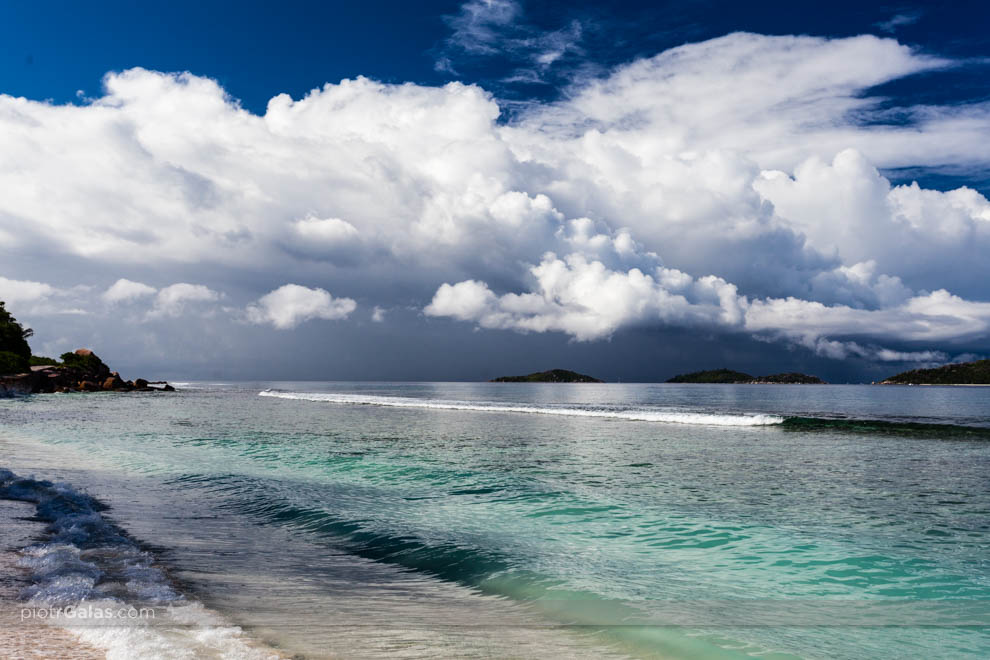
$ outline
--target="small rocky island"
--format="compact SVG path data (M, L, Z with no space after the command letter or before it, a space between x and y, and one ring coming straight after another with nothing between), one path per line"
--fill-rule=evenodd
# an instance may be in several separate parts
M881 382L882 385L990 385L990 360L980 360L972 362L944 365L936 368L912 370L900 373Z
M709 370L677 375L667 381L669 383L734 384L827 384L819 377L794 372L774 374L760 377L756 377L745 373L723 368L715 370Z
M25 394L62 392L131 391L141 392L174 391L173 387L164 381L151 382L141 378L131 381L124 381L117 372L112 370L90 349L80 349L62 354L59 360L33 355L27 340L34 334L30 328L24 328L5 308L5 304L0 300L0 397Z
M562 369L555 369L547 371L533 373L523 376L506 376L493 379L488 382L523 382L546 383L603 383L604 381L593 377Z

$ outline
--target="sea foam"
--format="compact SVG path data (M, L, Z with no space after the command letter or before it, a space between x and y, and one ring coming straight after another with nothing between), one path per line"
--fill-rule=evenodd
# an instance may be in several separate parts
M227 624L218 614L178 592L152 554L144 550L100 513L107 508L95 499L65 484L19 477L7 469L0 469L0 498L34 503L38 518L48 523L44 541L21 549L18 565L28 571L30 584L20 592L22 615L64 628L86 643L106 651L107 658L233 658L250 660L282 657L273 651L256 647L238 627Z
M783 422L784 418L776 415L711 413L646 409L623 409L619 410L573 406L547 406L481 401L466 401L350 394L291 392L264 390L258 395L276 398L342 404L408 408L505 413L518 413L613 419L650 422L739 427L776 425Z

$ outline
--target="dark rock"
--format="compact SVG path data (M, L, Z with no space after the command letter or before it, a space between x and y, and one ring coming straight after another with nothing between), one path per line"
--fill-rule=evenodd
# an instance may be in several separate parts
M34 383L35 379L33 374L24 373L0 377L0 398L31 394L34 390Z
M122 391L129 391L134 389L134 384L128 381L125 381L120 377L118 372L112 372L110 376L103 381L103 390Z
M117 390L124 387L124 383L117 372L113 372L112 375L105 379L102 384L102 390Z

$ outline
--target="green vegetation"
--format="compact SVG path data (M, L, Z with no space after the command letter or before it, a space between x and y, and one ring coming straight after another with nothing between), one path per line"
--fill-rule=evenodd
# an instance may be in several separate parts
M723 368L723 369L701 371L677 375L667 381L669 383L709 383L726 384L750 382L756 379L748 374Z
M34 333L31 329L23 327L5 308L5 303L0 300L0 352L8 352L19 356L26 361L31 357L31 350L27 341Z
M25 328L6 310L4 301L0 301L0 374L7 374L20 373L28 370L31 351L27 339L33 335L33 330Z
M723 368L722 369L702 371L678 375L668 380L667 383L737 384L743 383L750 384L826 384L819 377L793 372L776 374L760 377L755 377L745 373Z
M533 382L556 383L602 383L603 381L593 377L562 369L555 369L547 371L532 373L525 376L507 376L494 379L489 382Z
M757 383L780 384L827 384L823 380L815 376L808 375L795 372L783 373L770 375L758 378L752 381Z
M63 365L71 368L75 368L87 373L98 373L106 369L106 366L100 358L94 353L85 349L81 349L82 352L71 352L63 353L60 357Z
M27 361L21 356L9 351L0 351L0 375L7 375L21 373L28 371L29 366Z
M29 360L30 366L59 366L60 363L56 360L52 358L42 356L38 356L32 355Z
M936 368L912 370L901 373L884 380L882 384L952 385L964 385L969 384L990 385L990 360L982 360L973 362L946 365Z

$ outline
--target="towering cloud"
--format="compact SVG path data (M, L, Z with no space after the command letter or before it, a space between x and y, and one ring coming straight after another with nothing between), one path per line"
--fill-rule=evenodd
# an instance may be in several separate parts
M276 95L262 117L245 110L210 78L134 69L106 76L104 96L80 105L63 106L0 95L0 248L6 253L0 288L11 301L41 301L32 314L71 309L147 308L125 321L141 324L207 311L236 331L237 319L288 330L310 319L346 319L360 303L382 320L386 309L418 307L427 317L456 319L490 329L557 333L581 341L601 340L630 325L704 328L783 341L834 357L919 360L986 346L990 292L990 201L968 187L946 192L890 183L883 167L989 166L990 105L904 107L895 124L867 91L877 84L954 64L871 35L844 39L733 34L630 63L573 91L564 101L534 106L502 124L499 104L485 89L457 82L440 87L384 84L363 78L323 86L299 100ZM479 30L490 24L464 14L458 30Z

